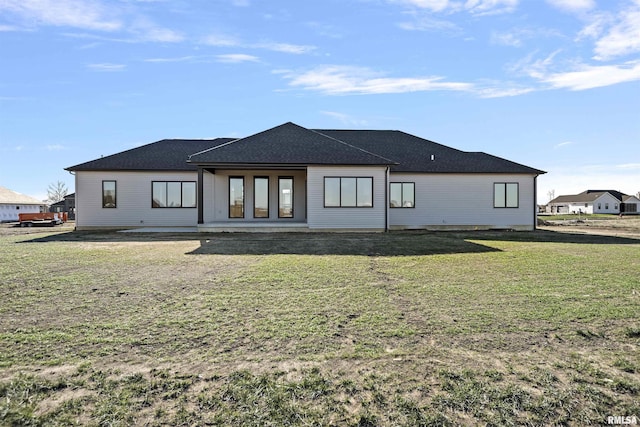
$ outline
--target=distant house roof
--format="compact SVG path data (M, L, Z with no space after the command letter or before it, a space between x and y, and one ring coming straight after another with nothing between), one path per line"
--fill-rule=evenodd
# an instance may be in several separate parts
M220 138L213 140L164 140L67 168L71 171L112 170L195 170L197 165L201 166L304 165L381 165L390 166L392 172L443 173L479 173L544 174L543 171L481 152L465 152L399 131L391 130L335 130L309 129L290 122L244 138Z
M189 155L234 140L230 138L218 138L211 140L173 139L167 139L148 144L94 160L66 168L69 171L93 171L116 170L148 170L183 171L196 170L196 166L186 163Z
M576 195L565 195L559 196L555 198L549 202L550 204L565 203L586 203L593 202L603 195L608 193L619 201L623 201L623 197L628 196L618 191L614 190L587 190L583 192Z
M4 187L0 186L0 204L40 205L44 205L45 203L32 197L16 192Z

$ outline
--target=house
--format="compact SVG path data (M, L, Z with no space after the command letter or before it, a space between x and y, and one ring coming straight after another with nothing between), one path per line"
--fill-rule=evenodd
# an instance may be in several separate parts
M7 188L0 186L0 222L18 222L20 213L37 213L44 212L46 207L45 203L29 196L15 192Z
M400 229L504 229L533 230L536 222L536 179L543 171L480 152L465 152L399 131L387 130L328 130L308 129L289 122L244 138L221 138L210 140L164 140L67 168L75 176L77 229L195 226L201 231L280 230L303 231L380 231Z
M59 213L61 212L65 212L69 215L67 216L68 220L75 220L75 192L64 196L64 199L49 206L49 212Z
M580 213L587 214L634 214L638 212L638 207L640 200L634 196L630 196L615 190L587 190L576 195L562 195L550 201L548 205L551 214L576 214Z

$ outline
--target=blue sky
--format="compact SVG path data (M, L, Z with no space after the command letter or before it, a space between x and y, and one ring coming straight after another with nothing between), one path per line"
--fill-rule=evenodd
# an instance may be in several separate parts
M61 180L73 191L73 177L62 168L165 138L205 138L245 136L290 121L313 128L398 129L463 150L483 151L549 172L538 179L539 202L546 202L551 189L556 195L577 193L586 189L616 189L631 194L640 191L640 0L308 0L0 0L0 185L42 199L49 184Z

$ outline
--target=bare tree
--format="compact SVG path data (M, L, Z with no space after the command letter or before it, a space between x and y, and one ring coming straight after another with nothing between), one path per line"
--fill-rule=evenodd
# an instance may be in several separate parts
M52 183L48 186L47 193L47 203L51 204L56 203L64 199L64 197L68 194L68 190L65 183L59 181L55 182L57 183Z
M549 200L550 201L554 199L555 197L555 189L551 189L553 190L549 190L547 194L548 194Z

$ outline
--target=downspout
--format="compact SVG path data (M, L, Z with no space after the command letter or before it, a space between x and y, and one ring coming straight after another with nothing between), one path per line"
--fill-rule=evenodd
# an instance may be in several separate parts
M74 231L77 231L78 227L78 183L78 179L77 174L72 171L68 171L70 174L74 176L74 188L75 196L74 217Z
M198 166L197 173L197 221L198 225L203 224L204 222L204 188L203 168Z
M534 206L533 225L533 231L537 230L537 217L538 213L537 208L537 179L538 175L534 175L534 188L533 195L534 201L533 208Z
M386 167L385 178L385 232L388 232L390 228L389 227L389 203L388 199L389 195L389 183L390 167L388 166Z

